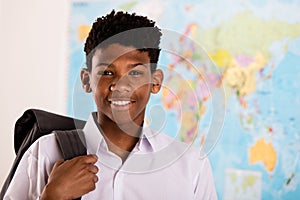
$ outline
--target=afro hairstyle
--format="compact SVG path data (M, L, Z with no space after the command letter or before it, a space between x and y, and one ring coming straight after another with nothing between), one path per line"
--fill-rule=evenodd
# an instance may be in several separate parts
M102 49L107 47L111 44L117 43L124 46L133 46L138 50L143 52L147 52L149 56L151 64L151 72L155 71L159 56L160 52L159 46L160 40L162 34L160 29L156 26L154 21L150 20L146 17L136 15L135 13L131 14L120 11L116 13L113 9L111 13L105 16L97 18L93 24L85 43L84 49L86 56L86 60L87 68L90 72L92 68L91 61L96 49L100 48Z

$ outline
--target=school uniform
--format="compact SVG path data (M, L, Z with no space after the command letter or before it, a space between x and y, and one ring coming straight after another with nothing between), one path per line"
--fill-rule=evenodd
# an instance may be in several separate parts
M83 200L101 199L108 200L182 200L198 200L217 199L211 167L208 158L202 154L199 150L192 146L175 140L165 134L156 132L147 127L143 128L142 135L139 141L129 155L123 164L121 158L109 151L105 140L102 135L100 130L97 125L95 114L91 114L83 130L85 136L87 151L88 154L95 154L99 157L96 165L99 169L97 175L99 180L96 184L96 189L83 196ZM27 200L39 199L51 171L55 162L63 158L62 154L54 134L50 134L39 139L27 150L19 164L14 176L4 197L4 200Z

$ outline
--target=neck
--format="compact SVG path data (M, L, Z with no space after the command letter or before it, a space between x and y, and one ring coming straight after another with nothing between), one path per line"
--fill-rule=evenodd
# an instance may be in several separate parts
M111 151L117 155L122 158L123 162L124 161L135 146L136 144L139 140L141 134L142 128L141 126L142 124L143 122L140 123L141 125L139 125L135 124L134 122L120 125L111 120L105 120L105 124L98 116L98 122L103 132L104 136L105 139L109 149Z
M108 140L116 146L123 150L127 151L131 151L139 140L139 139L141 132L141 128L137 129L133 129L129 130L128 129L120 128L117 126L112 127L107 125L103 126L100 125L106 138Z

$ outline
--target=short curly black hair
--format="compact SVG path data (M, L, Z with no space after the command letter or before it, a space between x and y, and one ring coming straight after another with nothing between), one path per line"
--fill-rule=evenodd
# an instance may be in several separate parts
M160 52L159 46L160 40L162 34L160 29L156 26L154 21L150 20L146 17L136 15L135 13L131 14L124 12L120 11L116 13L113 9L112 12L102 17L97 18L93 24L86 41L84 48L86 55L86 60L87 68L90 72L92 68L91 63L92 58L97 48L104 48L111 44L116 43L126 46L132 46L136 48L140 51L147 52L150 58L151 66L151 72L155 71L159 56Z

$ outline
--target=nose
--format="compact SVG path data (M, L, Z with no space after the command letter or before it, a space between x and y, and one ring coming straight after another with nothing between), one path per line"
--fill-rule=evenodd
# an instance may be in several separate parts
M131 88L130 86L130 82L127 75L123 75L123 76L115 78L109 88L110 91L115 92L115 91L122 92L130 92Z

